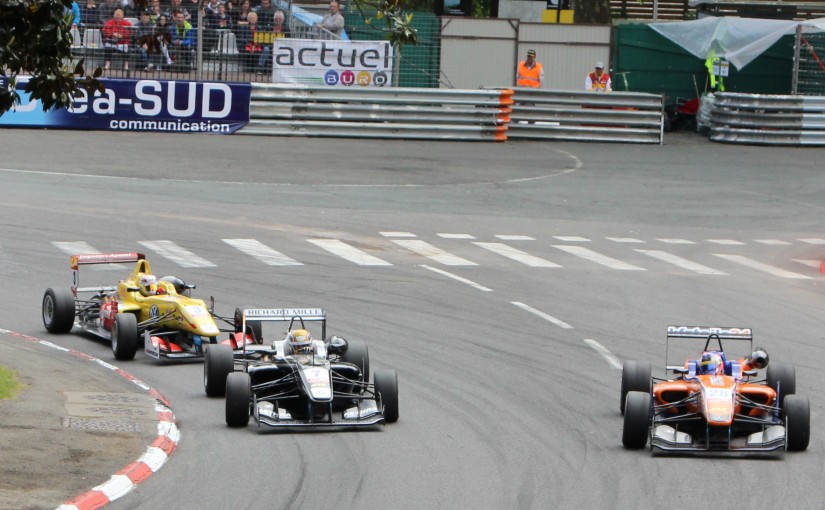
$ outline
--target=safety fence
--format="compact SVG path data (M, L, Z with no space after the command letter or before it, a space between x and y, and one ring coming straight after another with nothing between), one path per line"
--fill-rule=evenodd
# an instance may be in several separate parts
M252 85L250 123L239 134L365 138L395 138L400 139L502 141L507 139L507 128L510 118L513 91L508 89L472 90L404 88L340 88L256 83Z
M507 132L508 139L564 140L608 142L658 143L663 142L664 108L663 96L654 94L623 92L601 93L570 91L547 91L528 88L516 88L513 98L515 102L511 116L512 121Z
M711 132L710 140L720 142L746 144L797 146L825 146L825 96L762 95L734 93L716 93L710 115Z

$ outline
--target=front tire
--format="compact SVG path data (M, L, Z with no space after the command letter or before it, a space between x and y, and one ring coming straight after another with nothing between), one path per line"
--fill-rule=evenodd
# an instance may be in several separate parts
M225 417L227 425L231 427L244 427L248 425L250 413L251 379L248 373L242 372L232 372L227 376L226 383L226 398Z
M362 341L357 340L353 341L347 341L347 349L341 357L342 361L355 365L361 370L364 383L368 383L370 378L370 369L368 348L366 343Z
M246 334L252 335L253 339L256 344L263 344L262 329L262 325L261 321L252 321L246 324ZM234 317L235 333L240 332L243 322L243 310L240 308L235 308Z
M125 361L132 360L137 352L139 335L136 315L129 313L120 313L116 315L113 327L111 332L112 348L114 355L117 360Z
M632 391L636 391L650 393L651 389L651 367L650 363L645 361L628 360L623 363L621 385L620 410L621 414L625 413L626 398L628 393Z
M398 395L398 388L397 375L395 371L390 369L380 369L375 371L374 376L374 382L375 390L380 396L380 401L383 406L384 417L387 423L393 423L397 422L399 418Z
M794 365L783 363L775 363L769 365L767 369L767 384L776 391L779 399L779 406L784 407L785 398L796 393L796 382L795 369Z
M227 376L234 371L234 358L232 350L229 346L220 344L210 345L206 350L204 365L204 386L207 396L212 397L220 397L225 395Z
M48 288L44 295L42 303L42 317L45 328L50 333L58 334L67 333L72 329L75 317L75 300L74 296L70 290L65 288Z
M807 397L796 395L788 395L785 399L783 410L784 422L786 430L786 449L789 451L802 451L806 450L809 444L810 436L810 405Z
M648 439L651 421L650 417L651 405L651 397L649 393L632 391L627 394L625 409L624 422L622 441L625 448L630 449L641 449L645 447Z

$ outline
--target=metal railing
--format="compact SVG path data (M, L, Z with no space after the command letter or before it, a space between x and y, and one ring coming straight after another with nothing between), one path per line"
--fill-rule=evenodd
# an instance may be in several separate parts
M472 90L403 88L350 89L299 85L253 84L249 125L238 132L242 134L264 135L439 140L503 141L507 139L507 128L510 118L513 91L508 89Z
M542 139L609 142L662 143L664 120L664 96L653 94L625 92L600 93L573 91L548 91L529 88L516 88L513 98L515 102L511 116L512 121L508 131L508 139Z
M825 146L825 97L819 96L762 95L734 93L716 93L710 115L711 132L710 139L718 142L765 145L808 146Z

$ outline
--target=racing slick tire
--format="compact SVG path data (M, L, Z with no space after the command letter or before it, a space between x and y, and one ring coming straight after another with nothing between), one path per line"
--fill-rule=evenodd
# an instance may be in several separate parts
M253 336L255 343L259 344L263 344L262 329L262 323L259 321L253 321L248 324L246 333ZM243 310L240 308L236 308L234 314L234 319L235 331L236 333L240 332L241 326L243 323Z
M368 384L370 376L370 369L368 348L366 343L362 341L356 340L347 342L347 349L341 357L342 361L355 365L360 369L363 376L363 382Z
M70 290L65 288L48 288L44 295L42 305L42 317L45 328L50 333L60 334L61 333L68 333L73 327L75 315L75 301L74 296Z
M776 391L779 398L779 406L784 408L784 403L785 397L796 393L796 383L795 368L793 365L785 363L775 363L769 365L767 369L767 384Z
M137 317L131 313L118 313L115 318L114 324L111 333L112 349L116 359L122 361L133 360L138 348L139 333L138 335Z
M205 352L204 371L204 386L207 396L212 397L221 397L225 395L227 376L234 371L234 356L231 348L228 345L216 344L208 347Z
M627 394L632 391L636 391L650 393L651 389L651 366L649 362L632 360L627 360L623 363L621 385L620 412L624 416Z
M225 417L227 425L231 427L244 427L248 425L250 413L251 378L247 372L232 372L227 376L226 383L226 398Z
M786 447L787 451L802 451L806 450L809 444L810 436L810 406L808 398L798 395L787 395L782 410L786 432Z
M650 424L651 397L649 392L632 391L627 394L624 418L624 424L622 437L622 441L625 448L630 449L643 449L647 443L649 434Z
M374 374L374 382L375 390L380 396L380 400L384 410L384 418L387 423L393 423L397 422L399 418L397 373L391 369L377 369Z

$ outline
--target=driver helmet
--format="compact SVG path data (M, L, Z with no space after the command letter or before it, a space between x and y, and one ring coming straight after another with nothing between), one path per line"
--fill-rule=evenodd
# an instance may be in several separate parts
M300 354L308 354L312 353L313 346L312 343L312 338L310 332L304 329L299 329L288 332L286 340L290 346L293 353Z
M699 374L715 374L719 375L724 374L724 361L718 352L704 352L699 363Z
M139 279L139 288L142 295L147 296L151 295L155 295L157 291L157 279L154 275L150 274L142 274Z
M762 347L757 347L753 352L750 357L749 361L749 365L753 368L759 369L763 369L767 367L769 363L769 356L767 352Z
M187 291L186 285L183 280L174 276L163 276L158 280L162 282L167 282L171 284L174 288L176 293L182 295Z

